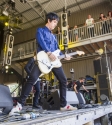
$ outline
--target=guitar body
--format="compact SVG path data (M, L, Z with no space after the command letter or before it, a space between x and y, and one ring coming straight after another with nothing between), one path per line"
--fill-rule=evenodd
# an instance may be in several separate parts
M57 68L62 66L62 65L59 59L65 58L67 56L63 55L60 56L60 50L59 49L53 52L52 53L56 56L56 60L55 61L51 61L46 52L42 51L40 51L37 55L37 59L39 68L42 73L41 76L45 74L48 74L52 69L53 68ZM81 51L77 51L69 54L67 55L76 55L77 54L82 55L85 53Z
M37 58L38 64L40 70L43 74L47 74L53 69L51 68L56 68L61 67L62 64L61 63L59 59L58 58L59 55L60 51L61 50L57 50L53 52L53 53L57 58L55 61L51 61L46 53L47 52L41 51L37 54Z

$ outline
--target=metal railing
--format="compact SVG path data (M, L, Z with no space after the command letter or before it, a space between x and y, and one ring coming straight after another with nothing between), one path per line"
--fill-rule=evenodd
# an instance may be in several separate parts
M69 40L68 43L68 48L70 44L75 44L77 42L82 42L86 40L91 39L95 37L99 37L106 34L112 33L112 20L105 20L107 21L102 21L92 24L94 25L80 27L76 29L70 30L68 33ZM28 54L29 55L33 54L33 53L36 49L36 41L34 40L32 40L25 43L22 43L14 46L13 50L13 54L12 59L19 57L19 59L26 58ZM63 46L62 34L56 34L56 35L58 42L59 46Z
M20 59L24 58L28 55L33 54L36 49L36 42L37 41L34 40L24 43L19 44L14 46L13 48L13 52L12 59L19 57Z
M83 42L83 40L89 39L93 39L91 38L96 37L111 33L112 31L112 19L109 20L101 21L88 26L85 26L70 30L68 33L68 40L69 38L68 42L68 46L70 44L73 44L77 42ZM62 33L58 34L56 34L57 39L60 46L63 46Z

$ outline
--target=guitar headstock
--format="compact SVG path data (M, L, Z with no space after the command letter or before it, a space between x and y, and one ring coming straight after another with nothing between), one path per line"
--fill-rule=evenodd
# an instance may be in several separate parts
M76 51L78 55L84 55L85 53L86 52L80 51Z

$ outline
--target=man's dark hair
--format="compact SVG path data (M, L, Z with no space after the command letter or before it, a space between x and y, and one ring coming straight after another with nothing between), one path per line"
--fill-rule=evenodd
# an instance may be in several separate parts
M59 18L57 14L52 12L48 13L46 16L45 23L47 23L49 18L50 22L53 20L55 20L59 21Z
M85 80L85 78L84 77L80 77L79 80Z

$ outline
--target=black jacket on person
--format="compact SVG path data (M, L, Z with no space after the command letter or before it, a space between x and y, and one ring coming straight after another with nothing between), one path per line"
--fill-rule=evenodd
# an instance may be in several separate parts
M24 68L27 73L28 79L26 79L32 81L33 86L37 81L38 77L37 79L38 70L38 66L35 62L34 58L32 56L32 59L31 57L27 63Z

